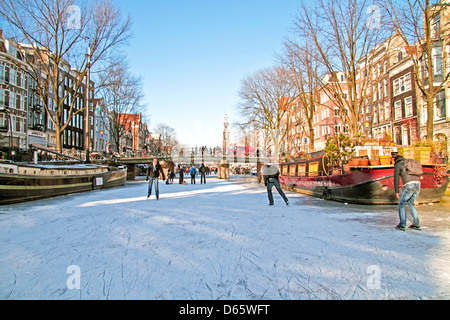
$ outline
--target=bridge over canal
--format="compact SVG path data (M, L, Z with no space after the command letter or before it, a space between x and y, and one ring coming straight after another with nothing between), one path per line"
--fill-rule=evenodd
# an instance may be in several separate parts
M158 156L156 157L162 165L164 169L173 169L179 165L187 166L195 165L197 167L203 163L207 166L211 166L221 168L229 168L230 165L241 165L252 164L257 166L259 171L260 166L271 159L267 157L255 156L247 156L241 157L230 155L221 155L217 156L209 155L194 154L187 156ZM114 157L112 160L120 165L126 165L128 169L128 179L135 179L135 169L136 165L143 164L143 165L151 163L153 161L153 157ZM109 160L101 159L103 160L94 160L95 163L104 163Z

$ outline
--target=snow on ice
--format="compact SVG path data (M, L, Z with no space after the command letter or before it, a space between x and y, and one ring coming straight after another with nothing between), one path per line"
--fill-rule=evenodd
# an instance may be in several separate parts
M147 183L142 180L128 183L123 187L0 207L0 299L11 299L249 299L448 299L450 295L450 239L447 227L427 227L426 222L436 220L431 212L420 213L424 231L408 230L404 232L394 230L399 218L395 206L376 207L347 205L287 192L292 206L287 207L275 190L275 206L269 207L265 188L249 179L233 178L229 180L209 179L206 185L167 185L160 182L160 200L146 199Z

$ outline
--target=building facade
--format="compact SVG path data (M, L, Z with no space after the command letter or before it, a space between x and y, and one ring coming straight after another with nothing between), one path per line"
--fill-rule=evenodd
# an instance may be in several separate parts
M27 72L27 67L24 56L18 48L18 44L13 39L7 40L3 38L0 30L0 147L2 152L10 157L16 155L22 150L27 150L28 106L29 102L28 95L30 82Z

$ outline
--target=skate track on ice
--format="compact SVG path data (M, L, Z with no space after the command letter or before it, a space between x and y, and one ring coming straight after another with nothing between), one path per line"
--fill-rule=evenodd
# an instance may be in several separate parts
M269 208L265 187L255 183L253 179L232 177L229 181L209 178L206 185L167 185L160 183L160 200L146 199L147 183L143 180L128 183L123 187L0 207L0 299L302 299L450 299L450 244L448 215L441 218L444 228L428 208L418 208L424 231L397 231L393 228L398 221L396 206L380 207L351 206L287 192L292 206L287 207L274 189L275 206ZM67 268L74 265L80 268L80 289L69 289Z

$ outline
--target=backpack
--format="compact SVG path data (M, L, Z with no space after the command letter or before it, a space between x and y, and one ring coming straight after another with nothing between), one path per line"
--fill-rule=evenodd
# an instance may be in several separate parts
M406 170L407 174L417 176L422 176L423 174L423 169L421 164L419 161L411 159L405 159L405 172Z

